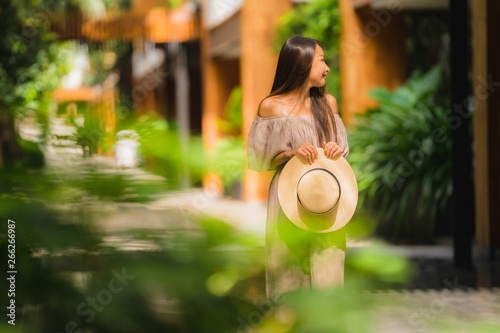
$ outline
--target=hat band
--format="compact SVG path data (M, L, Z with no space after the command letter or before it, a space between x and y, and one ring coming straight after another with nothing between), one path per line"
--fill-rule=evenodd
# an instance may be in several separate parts
M307 173L318 170L327 172L328 173L334 178L338 185L339 193L338 197L336 201L332 206L332 207L325 211L321 212L315 212L310 210L304 205L302 203L299 196L297 194L297 199L303 208L307 210L309 212L313 214L317 214L319 215L324 214L332 210L338 203L340 199L341 195L341 188L340 183L337 178L333 173L326 169L322 168L316 168L309 170L302 175L297 183L297 191L296 191L298 194L298 187L302 179Z

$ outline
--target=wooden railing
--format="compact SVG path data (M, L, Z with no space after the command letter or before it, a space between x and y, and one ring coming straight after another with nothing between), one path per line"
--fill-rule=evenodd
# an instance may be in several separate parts
M199 39L200 21L198 15L194 14L183 8L174 9L170 9L159 7L155 7L145 14L138 14L132 11L126 11L98 20L85 19L81 12L75 11L66 13L65 17L56 17L51 21L52 30L60 35L61 39L84 39L96 41L103 41L112 39L129 40L140 38L151 40L158 43L165 43L173 41L182 42Z

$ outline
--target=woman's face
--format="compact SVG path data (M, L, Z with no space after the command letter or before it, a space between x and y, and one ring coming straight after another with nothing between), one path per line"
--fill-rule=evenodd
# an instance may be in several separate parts
M326 75L330 70L326 63L324 59L324 53L321 47L316 43L315 54L313 58L312 65L309 76L309 80L312 86L317 87L321 87L325 85L326 81Z

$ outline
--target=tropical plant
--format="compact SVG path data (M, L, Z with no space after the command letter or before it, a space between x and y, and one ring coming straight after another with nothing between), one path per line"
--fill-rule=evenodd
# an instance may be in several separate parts
M349 134L351 150L349 157L358 179L360 198L358 206L376 215L379 220L378 232L392 240L417 241L429 242L433 240L436 220L449 209L452 190L451 165L451 144L449 135L450 125L448 118L448 111L443 104L436 104L435 93L440 84L440 67L436 66L424 74L419 71L414 72L405 84L392 92L384 88L377 88L370 91L369 95L380 102L378 109L368 110L364 116L355 116L357 126Z
M81 146L84 152L84 156L91 156L97 153L98 146L102 143L102 139L105 137L105 132L100 128L98 119L89 115L85 118L83 126L78 126L74 119L69 119L75 127L76 126L77 131L75 135L76 143Z
M277 29L277 36L274 45L274 51L278 54L281 47L287 39L293 36L298 35L315 39L319 41L325 54L325 58L330 70L326 84L328 92L335 96L340 110L341 110L340 85L340 71L339 64L340 42L341 18L338 0L318 0L296 4L294 8L281 17Z

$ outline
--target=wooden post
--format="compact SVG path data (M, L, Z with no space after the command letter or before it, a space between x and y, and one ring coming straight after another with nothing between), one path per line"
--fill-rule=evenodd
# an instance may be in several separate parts
M243 132L246 143L251 124L255 117L259 103L271 90L277 63L278 55L273 53L272 46L275 34L275 26L280 16L292 8L291 0L252 0L245 1L241 11L241 82L243 93ZM243 195L244 200L266 200L273 172L258 172L247 169L244 180Z
M450 16L451 56L451 107L450 120L451 126L453 183L452 206L453 212L452 216L454 228L454 263L456 267L470 268L472 261L472 237L474 221L474 199L472 177L472 166L471 135L469 131L469 116L463 117L464 102L469 95L468 76L467 78L470 50L467 44L467 31L468 9L467 0L449 0ZM458 117L462 117L460 123L452 120Z
M385 87L390 89L398 87L406 81L405 23L401 5L381 10L374 10L368 5L355 9L353 5L354 0L339 0L342 22L340 57L342 106L341 115L346 126L354 125L353 113L362 113L368 108L377 106L377 102L367 95L368 90L377 86Z
M475 196L476 242L479 248L487 251L491 259L495 248L500 248L500 177L498 172L500 168L500 156L499 152L500 140L500 67L498 60L500 56L500 47L498 43L498 32L500 28L500 22L497 18L500 11L500 2L493 0L475 0L470 2L472 15L473 57L473 82L472 91L474 98L474 125Z
M106 153L107 156L113 156L114 154L112 149L109 149L115 141L116 119L115 102L116 96L115 91L115 87L119 80L119 75L116 73L111 73L106 79L103 84L102 89L102 112L99 116L103 124L103 128L105 131L105 138L108 149Z
M178 127L178 132L181 149L182 161L181 171L179 176L180 180L180 184L182 188L189 188L191 184L189 177L189 172L187 162L187 156L189 151L190 131L190 102L189 89L190 83L188 70L186 46L181 43L170 43L169 45L173 50L175 61L174 65L175 67L174 73L175 77L176 108L176 116Z

